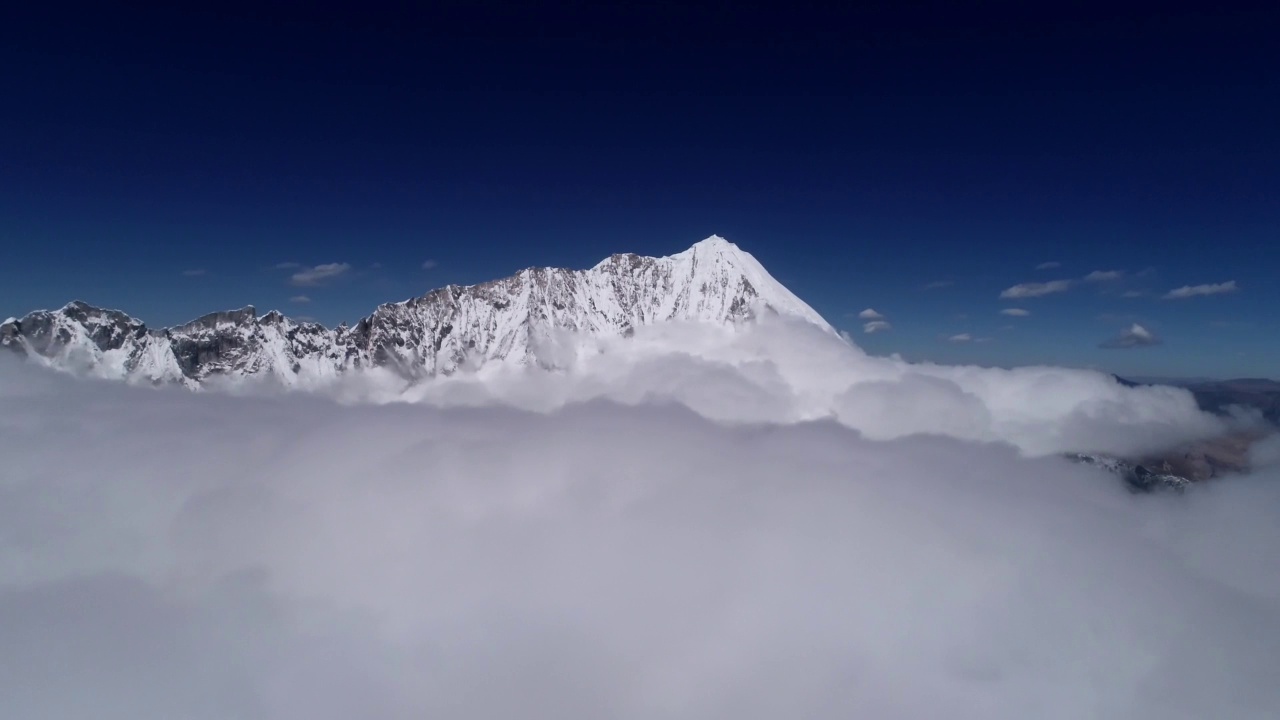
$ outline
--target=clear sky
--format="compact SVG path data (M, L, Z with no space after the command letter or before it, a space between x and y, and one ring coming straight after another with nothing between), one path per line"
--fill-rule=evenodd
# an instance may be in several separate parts
M586 267L615 251L669 255L714 232L733 240L867 350L918 359L1003 365L1048 362L1140 375L1280 376L1280 42L1280 10L1160 4L1158 12L1043 4L869 3L853 9L713 3L691 11L660 2L606 10L584 1L521 9L476 0L392 13L256 4L241 14L214 3L120 12L94 6L0 10L0 317L76 299L127 311L153 325L175 324L212 310L251 304L333 324L444 284L480 282L532 265ZM866 334L859 311L882 313L892 329ZM1033 297L1001 298L1013 286L1053 281ZM1084 280L1093 272L1120 273L1112 279Z

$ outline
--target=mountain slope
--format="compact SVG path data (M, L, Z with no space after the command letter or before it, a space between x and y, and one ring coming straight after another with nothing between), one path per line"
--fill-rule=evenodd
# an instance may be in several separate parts
M38 311L0 325L0 345L46 364L78 373L150 383L176 382L194 387L213 377L269 377L287 386L321 383L354 369L383 366L406 378L426 377L494 363L562 367L565 337L624 337L639 326L678 320L720 324L741 322L766 311L790 316L835 332L817 313L773 278L751 255L715 235L676 255L655 258L628 254L613 255L589 269L530 268L504 279L468 286L449 286L403 302L384 304L354 326L329 329L314 323L298 323L274 311L259 317L253 307L211 314L177 327L155 330L123 313L74 302L57 311Z

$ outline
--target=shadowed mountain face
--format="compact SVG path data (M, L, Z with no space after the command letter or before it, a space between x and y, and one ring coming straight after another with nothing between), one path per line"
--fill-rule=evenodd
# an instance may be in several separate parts
M408 379L427 377L498 363L556 367L560 356L557 340L564 332L599 337L625 337L638 326L679 320L724 324L746 320L761 312L780 313L835 331L811 308L779 283L750 254L714 235L675 255L659 258L615 254L589 269L530 268L510 277L472 286L449 286L403 302L384 304L354 326L329 329L314 323L295 322L275 311L259 316L253 307L213 313L175 328L153 329L121 312L74 302L56 311L40 311L0 324L0 345L53 367L101 377L148 383L177 383L194 387L215 376L253 376L273 379L288 387L321 384L347 371L371 367L386 368Z

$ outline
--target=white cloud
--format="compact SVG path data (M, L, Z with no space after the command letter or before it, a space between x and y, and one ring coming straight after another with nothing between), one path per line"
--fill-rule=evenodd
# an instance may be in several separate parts
M1194 297L1233 293L1238 290L1237 283L1234 280L1216 284L1204 284L1193 286L1184 286L1171 291L1165 295L1163 299L1182 299Z
M436 268L438 264L437 260L429 259L424 261L421 266L423 270L430 270Z
M1022 283L1006 289L999 296L1003 299L1018 299L1036 297L1067 291L1071 286L1071 280L1056 280L1042 283Z
M1134 323L1115 337L1103 342L1100 347L1112 349L1130 349L1155 346L1161 344L1161 340L1153 333L1138 323Z
M966 343L973 340L972 336L968 333L960 333L949 337L947 341L954 343Z
M1031 314L1029 310L1018 308L1008 308L1000 310L1000 314L1008 316L1019 317L1025 317Z
M888 321L880 320L873 320L863 324L864 333L871 334L892 329L892 325Z
M1118 280L1124 276L1124 272L1119 270L1110 270L1106 271L1096 270L1087 275L1082 279L1086 282L1108 282Z
M1044 270L1055 269L1061 267L1062 263L1055 261L1049 261L1038 264L1035 269L1040 270Z
M882 314L871 308L868 308L858 313L858 317L865 320L880 320L885 318Z
M202 276L206 274L206 270L202 269L190 269L182 271L182 275L186 277L198 277Z
M304 295L295 295L290 298L290 302L301 304L308 303L312 300L308 296Z
M533 414L471 397L471 407L346 406L302 395L265 399L137 390L0 365L0 455L6 458L0 482L0 633L6 657L0 692L12 717L236 717L277 719L370 717L769 718L782 716L1016 718L1156 718L1269 717L1280 702L1280 611L1273 548L1280 546L1280 481L1223 480L1177 498L1132 498L1106 473L1048 458L1030 459L992 440L1047 420L1053 436L1109 432L1128 423L1176 424L1187 394L1169 389L1126 389L1101 374L1038 367L1012 371L912 366L867 356L835 338L798 334L770 338L746 333L732 341L736 365L716 358L638 357L613 367L617 385L553 375L522 374L519 391L541 396L560 381L622 395L660 388L738 419L804 402L805 389L786 383L801 360L810 382L831 382L815 369L830 362L862 378L842 395L835 420L765 426L708 420L662 398L587 402ZM467 388L504 392L497 378L428 383L437 400ZM771 361L742 356L754 346L785 339L800 345Z
M347 273L351 267L348 263L327 263L301 269L293 274L290 279L292 284L299 286L312 286L319 285L327 281L335 279Z

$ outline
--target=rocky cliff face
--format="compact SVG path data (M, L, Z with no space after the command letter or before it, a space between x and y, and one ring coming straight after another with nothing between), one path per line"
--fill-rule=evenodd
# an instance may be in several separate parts
M751 255L715 235L676 255L656 258L627 254L614 255L587 270L532 268L503 279L471 286L449 286L403 302L384 304L353 326L329 329L314 323L298 323L274 311L261 316L252 308L213 313L180 326L154 330L126 314L74 302L56 311L40 311L0 324L0 345L51 366L80 373L147 383L179 383L194 387L214 377L265 377L292 386L320 383L355 369L381 366L412 380L495 363L560 367L564 336L626 336L638 326L677 320L722 324L746 321L763 311L788 315L834 331L815 311L770 276Z

